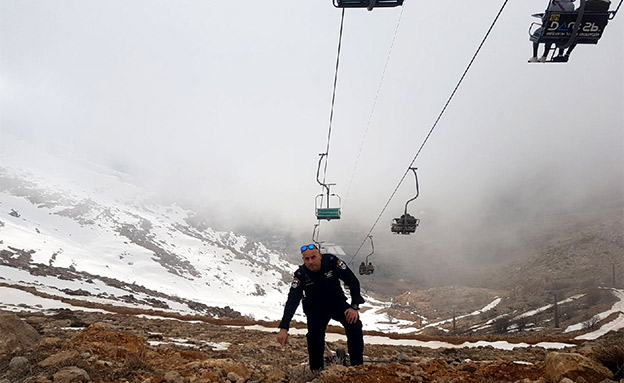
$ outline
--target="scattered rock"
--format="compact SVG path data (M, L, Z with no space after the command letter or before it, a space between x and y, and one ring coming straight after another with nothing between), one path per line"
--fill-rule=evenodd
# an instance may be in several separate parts
M113 366L113 363L109 361L101 360L97 360L95 363L96 366L100 368L105 368Z
M91 380L87 372L84 370L74 366L72 366L63 368L59 371L53 375L53 383L83 383L90 382Z
M79 358L79 352L72 350L68 350L66 351L62 351L53 355L52 355L40 362L39 361L39 366L43 367L58 366L67 366L73 364L74 361Z
M396 358L396 360L400 363L409 363L410 359L408 355L405 353L399 353Z
M607 368L596 362L582 355L573 353L568 353L552 352L547 355L545 363L545 378L551 381L558 382L564 378L568 378L575 382L582 379L589 383L599 383L605 379L609 379L613 378L613 374Z
M547 378L541 377L539 379L535 380L530 380L530 378L528 383L550 383L545 379Z
M234 372L229 372L227 375L227 379L232 382L234 383L238 381L241 378Z
M220 375L217 371L211 370L206 370L208 371L203 371L200 376L200 381L204 382L219 382L220 380Z
M57 337L44 337L39 343L39 345L42 347L55 347L59 345L61 340Z
M30 362L27 358L23 357L15 357L13 358L12 358L9 364L9 369L14 372L20 374L24 373L30 369Z
M115 326L103 323L94 323L87 328L79 332L72 337L71 344L78 347L82 347L86 346L103 357L115 359L124 359L131 356L143 355L146 350L145 339L124 331L117 331Z
M44 376L36 376L38 377L34 377L28 378L25 380L24 379L24 383L53 383L51 380Z
M216 369L222 376L227 376L231 373L237 374L236 375L245 381L249 380L251 377L251 373L247 367L243 364L233 362L229 360L221 360L212 359L206 360L203 364L203 366L212 369Z
M167 321L160 319L139 318L123 314L112 315L95 312L58 312L59 318L49 318L45 322L28 313L17 313L25 317L28 324L36 323L41 333L47 335L34 345L22 348L19 354L0 354L0 383L73 383L96 382L135 383L278 383L288 382L297 383L311 382L322 383L424 383L428 382L449 383L558 383L565 378L577 383L615 383L611 380L592 382L581 376L576 379L566 375L557 380L546 380L544 367L547 351L541 348L530 348L507 351L487 347L467 349L439 350L378 345L366 345L365 360L392 361L393 363L366 363L362 366L350 367L328 364L322 374L313 374L308 368L305 336L292 335L291 347L285 350L276 345L273 334L223 326L202 322ZM15 373L8 367L12 356L24 356L31 362L26 374ZM186 345L200 345L206 342L228 342L231 349L218 351L208 347L192 348L173 343L176 339L183 339ZM89 328L79 330L63 328L70 317L92 324ZM173 342L150 345L145 340L150 336Z
M461 365L460 370L465 371L470 373L474 373L478 368L476 364L473 362L466 362Z
M98 322L91 324L89 327L90 330L97 331L95 330L104 331L114 331L118 330L117 326L114 325L110 323L102 322Z
M264 381L267 383L278 383L282 382L286 380L286 373L278 369L271 368L271 369L265 372L265 377Z
M18 348L28 348L38 343L40 336L34 328L26 322L21 320L17 315L10 313L5 314L0 314L0 354L5 353L9 354L14 352Z
M165 382L170 383L183 383L183 381L180 375L177 371L168 371L164 376Z

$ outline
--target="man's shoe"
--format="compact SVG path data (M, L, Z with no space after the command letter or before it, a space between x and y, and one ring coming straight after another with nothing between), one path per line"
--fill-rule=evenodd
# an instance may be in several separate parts
M528 61L528 63L533 63L538 62L538 61L537 57L531 57Z

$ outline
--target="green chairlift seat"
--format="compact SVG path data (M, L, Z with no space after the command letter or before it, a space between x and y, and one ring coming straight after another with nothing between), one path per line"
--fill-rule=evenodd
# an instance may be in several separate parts
M316 216L318 220L327 219L325 220L340 219L341 214L340 209L340 208L317 208L316 211Z

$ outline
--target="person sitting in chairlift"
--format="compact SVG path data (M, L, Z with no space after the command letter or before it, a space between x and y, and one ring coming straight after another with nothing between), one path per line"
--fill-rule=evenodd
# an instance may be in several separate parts
M543 31L543 27L539 27L541 28L536 29L530 38L531 41L533 41L533 55L528 61L529 63L540 62L546 62L548 54L552 48L553 43L545 43L544 52L542 56L538 58L537 55L538 55L539 39ZM550 0L546 12L569 12L574 11L574 7L573 0ZM562 56L564 54L560 48L559 51L558 56ZM547 22L544 15L543 23Z
M373 274L375 269L374 265L373 265L370 261L366 267L367 274Z
M363 260L359 266L359 273L360 275L364 275L366 273L367 269L365 262Z
M608 12L611 4L610 0L586 0L585 5L584 12L589 12L604 13ZM573 43L567 50L564 55L561 54L552 60L555 61L567 62L572 51L573 51L577 44ZM576 10L578 13L579 9Z
M412 225L416 223L416 218L412 216L408 213L407 215L402 215L399 220L398 223L403 224L403 223L410 224Z

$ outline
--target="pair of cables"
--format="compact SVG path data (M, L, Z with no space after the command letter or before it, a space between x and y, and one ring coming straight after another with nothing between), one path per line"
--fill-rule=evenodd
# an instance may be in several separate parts
M344 28L345 8L342 9L338 41L338 45L335 68L333 87L331 102L326 148L325 154L320 154L325 157L325 162L323 172L323 185L326 181L327 169L334 115L339 68L342 45L342 40ZM344 201L348 197L363 148L367 133L371 123L374 112L383 84L394 45L398 32L402 17L404 8L402 7L395 29L394 34L386 59L380 80L366 127L359 149L354 167L347 189L346 195ZM317 226L320 226L320 219L315 226L315 233L319 234L316 230ZM320 163L319 168L320 171Z
M431 136L461 85L467 74L490 34L500 17L509 0L505 0L478 47L457 83L437 117L421 145L404 173L379 214L352 257L350 262L352 262L358 254L366 242L366 239L370 236L401 185Z
M499 19L509 0L505 0L484 36L482 40L450 95L409 165L405 171L368 232L352 257L350 263L359 253L366 241L370 236L403 182L434 131L448 108L451 102L456 94L490 34ZM342 9L337 52L332 95L327 139L325 155L325 162L323 172L323 184L326 180L333 123L340 59L342 47L342 40L344 28L344 24L345 8ZM403 13L403 8L402 8L384 68L373 104L372 108L356 160L350 181L347 190L347 197L359 162L361 153L383 83L394 43L396 38Z

